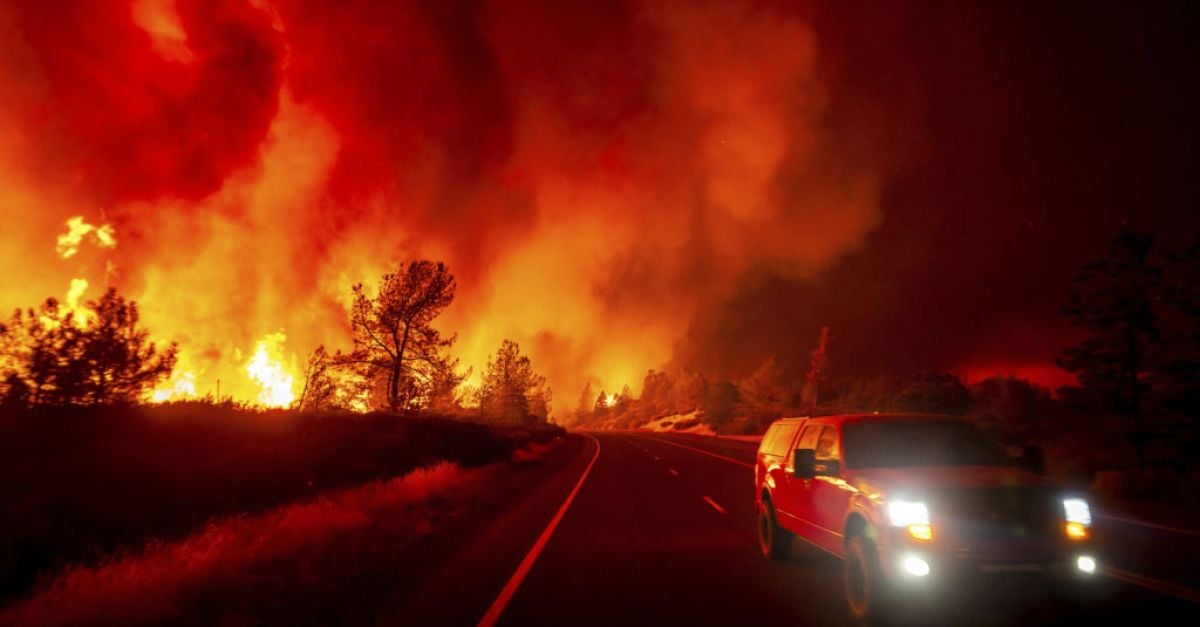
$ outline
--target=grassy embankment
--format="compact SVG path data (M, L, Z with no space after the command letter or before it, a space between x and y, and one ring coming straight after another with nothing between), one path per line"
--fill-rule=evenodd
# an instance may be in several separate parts
M0 606L28 593L39 578L43 579L72 565L96 563L117 554L136 551L151 541L175 542L199 531L213 518L257 514L291 503L311 501L323 494L391 478L443 462L465 469L508 460L519 447L534 440L545 441L562 432L559 428L501 429L473 422L440 417L409 418L386 414L301 414L279 411L255 411L224 405L183 403L152 407L69 408L34 412L0 412L0 542Z

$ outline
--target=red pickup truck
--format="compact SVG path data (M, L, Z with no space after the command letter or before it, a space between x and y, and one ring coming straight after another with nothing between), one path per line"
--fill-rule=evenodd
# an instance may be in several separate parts
M1087 501L1049 481L1037 471L1041 456L1030 452L1031 468L1025 468L969 422L947 416L896 414L859 414L778 420L766 431L757 455L755 482L760 548L765 556L776 559L788 556L794 536L842 558L846 600L853 617L867 623L907 593L932 590L939 582L958 581L964 576L1016 573L1084 580L1098 569L1091 545L1091 514Z

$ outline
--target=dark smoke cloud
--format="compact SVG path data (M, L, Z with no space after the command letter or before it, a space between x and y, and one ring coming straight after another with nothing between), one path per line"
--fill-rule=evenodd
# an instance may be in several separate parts
M150 34L132 21L130 1L99 0L86 2L24 2L3 11L19 37L4 46L5 54L22 54L27 64L20 79L38 86L29 116L42 135L36 157L45 171L62 183L75 185L94 202L105 203L173 197L196 199L216 191L231 170L252 164L275 111L281 76L282 41L263 12L241 3L178 2L178 11L193 58L183 61L157 55Z

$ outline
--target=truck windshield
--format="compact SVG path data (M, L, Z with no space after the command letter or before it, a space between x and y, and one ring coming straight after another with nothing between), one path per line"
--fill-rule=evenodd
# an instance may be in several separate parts
M990 466L1011 464L1012 460L1001 451L998 446L974 426L964 422L948 420L898 420L888 421L847 423L843 427L843 456L848 468L914 467L919 466Z

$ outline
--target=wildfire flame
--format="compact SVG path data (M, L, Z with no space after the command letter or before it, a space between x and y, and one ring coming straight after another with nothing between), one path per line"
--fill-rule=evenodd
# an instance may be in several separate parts
M102 249L112 249L116 247L115 228L108 224L96 225L88 223L82 215L70 217L65 223L67 231L57 236L55 250L59 257L64 260L70 259L78 254L81 245L87 241ZM90 321L90 313L83 305L82 300L90 285L89 279L80 277L71 278L64 302L66 312L73 314L73 319L76 324L87 326ZM112 269L106 263L106 270Z
M246 371L249 376L259 387L258 402L267 407L288 407L297 399L294 389L295 378L282 363L282 348L287 336L281 332L267 335L258 342L254 353L246 366Z
M73 314L75 322L85 326L88 324L90 315L87 309L82 307L80 301L89 286L89 281L81 278L76 278L71 280L70 288L67 293L65 303L67 311Z
M68 259L78 254L80 244L87 238L98 247L111 249L116 247L115 229L110 225L95 226L86 222L82 216L76 216L69 219L66 223L68 230L57 238L56 251L62 259Z
M287 407L295 401L295 376L287 365L284 354L285 334L281 332L266 335L255 344L255 350L244 365L245 382L226 382L228 396L245 401L255 400L265 407ZM88 243L100 249L113 250L117 244L115 228L108 224L93 225L82 216L73 216L65 222L67 231L57 236L55 250L60 259L67 260L76 257L82 245ZM158 403L198 398L199 371L207 373L206 368L196 368L193 346L182 346L179 358L180 366L169 380L150 394L149 401ZM91 314L84 304L83 299L91 284L87 278L76 277L71 279L63 304L65 311L73 314L74 323L85 326L89 323ZM214 373L211 383L216 396L221 396L218 374ZM239 363L243 352L236 347L230 352ZM112 264L109 260L105 265L105 275L112 275ZM171 3L141 3L160 8ZM254 393L248 394L250 388L254 388Z
M160 403L175 400L193 399L198 397L196 386L196 375L192 372L185 371L174 375L167 386L155 390L151 396L151 402Z

